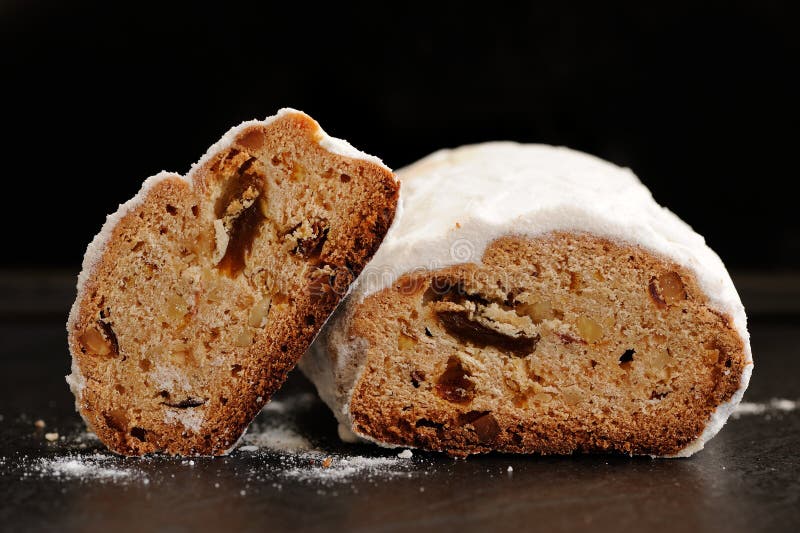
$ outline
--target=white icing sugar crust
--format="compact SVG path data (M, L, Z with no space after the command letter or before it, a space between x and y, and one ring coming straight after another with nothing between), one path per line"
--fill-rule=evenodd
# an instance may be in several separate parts
M402 184L400 201L393 225L375 256L362 273L347 305L353 306L371 294L392 285L400 275L416 270L438 269L461 263L479 262L488 244L499 237L510 235L532 237L555 231L582 232L637 246L680 264L693 272L712 307L731 317L732 325L744 341L747 365L742 377L740 389L729 402L718 407L700 437L677 455L691 455L717 433L741 399L752 372L752 358L744 308L731 279L720 258L706 244L704 238L670 211L655 202L650 192L631 171L587 154L563 147L507 142L491 142L440 151L396 172ZM314 368L318 372L308 372L319 388L322 399L337 398L336 403L328 402L343 425L352 427L348 408L349 398L360 374L350 371L323 379L319 375L326 362L301 361L301 369ZM329 322L327 337L338 354L337 359L366 356L351 339L342 338L339 331L347 326L348 313L340 313ZM340 360L327 365L350 368L361 366L361 362ZM305 359L328 358L318 345Z
M241 131L252 126L267 126L282 117L291 114L307 115L301 111L290 108L282 108L276 114L261 121L257 120L246 121L230 129L216 142L206 152L191 168L185 177L173 172L162 171L145 180L137 194L126 202L118 206L117 210L108 216L100 231L93 239L87 247L77 281L77 297L71 308L66 326L70 335L76 322L80 303L83 298L86 283L98 264L115 227L126 215L145 201L150 190L161 181L168 179L181 179L192 185L195 172L212 157L217 153L231 146ZM314 121L317 127L317 143L328 152L347 157L364 160L380 165L389 170L381 160L374 156L361 152L342 139L331 137ZM85 380L75 359L73 358L70 375L65 377L76 400L76 411L85 385Z

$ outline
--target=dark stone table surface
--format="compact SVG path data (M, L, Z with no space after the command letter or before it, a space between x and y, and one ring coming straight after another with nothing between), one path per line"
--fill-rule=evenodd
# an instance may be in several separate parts
M586 528L597 531L727 531L800 531L800 410L790 410L773 399L800 400L800 284L794 275L735 275L748 310L756 368L744 401L758 404L731 421L706 449L690 459L659 460L613 456L554 457L491 455L459 460L415 451L410 459L397 459L398 450L339 443L333 417L313 394L313 387L296 372L270 408L262 412L241 449L224 458L186 460L166 458L129 459L112 456L83 429L63 377L70 367L63 322L74 291L74 277L57 272L0 272L0 530L5 531L387 531L570 531ZM302 435L312 449L292 452L275 450L275 438Z

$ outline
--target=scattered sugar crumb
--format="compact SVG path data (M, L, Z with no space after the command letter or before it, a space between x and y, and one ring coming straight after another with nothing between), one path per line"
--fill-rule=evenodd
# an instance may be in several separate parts
M299 434L293 429L287 426L272 427L260 429L257 427L252 429L243 439L243 443L248 446L254 446L258 448L265 448L277 451L290 452L301 450L308 450L312 447L308 440Z
M781 411L792 411L798 408L798 402L792 400L775 398L771 400L770 405L775 409Z
M376 456L351 455L342 449L336 452L318 447L304 436L298 428L298 416L308 412L318 401L314 394L304 393L270 403L265 410L267 414L253 424L238 449L244 452L257 452L267 460L249 468L244 474L243 482L267 482L279 491L288 483L304 483L315 487L324 494L337 495L339 486L351 483L356 479L371 483L389 479L421 477L428 474L409 459L414 456L411 450L388 452L375 449ZM151 486L176 479L175 473L168 471L153 476L148 471L153 460L127 460L113 455L79 451L88 448L101 447L100 442L94 434L77 427L70 431L46 433L46 439L58 445L47 449L59 450L58 455L40 459L24 457L15 462L22 474L21 478L38 476L61 481L71 480L128 485L134 483ZM191 467L197 463L195 459L184 458L178 461L162 460ZM237 492L242 489L244 495L250 489L246 486L235 487ZM28 424L37 424L32 417L27 420ZM213 487L220 488L222 484L215 482Z
M49 458L42 458L34 463L33 471L41 475L59 479L114 481L131 480L138 471L116 466L117 458L109 455L96 454L89 456L71 455Z
M507 471L507 472L511 473L513 472L513 468L512 466L508 466Z
M309 482L317 482L324 485L347 481L357 476L368 479L397 477L406 476L407 469L411 463L399 461L396 457L376 457L354 456L338 457L330 456L331 461L328 467L322 465L315 467L299 466L282 471L281 475L288 479ZM309 452L301 455L301 458L312 458L314 452Z
M741 402L732 414L732 418L737 419L745 415L758 415L776 412L790 412L796 410L798 406L798 402L793 400L778 398L774 398L766 402L761 403L749 402Z
M34 422L34 426L39 429L43 429L46 425L45 422L41 419L39 419Z

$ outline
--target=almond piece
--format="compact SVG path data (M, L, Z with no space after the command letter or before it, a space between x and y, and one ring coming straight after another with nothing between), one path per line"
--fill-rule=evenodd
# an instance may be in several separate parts
M576 324L579 335L588 343L595 343L601 340L603 336L603 329L598 323L593 320L586 317L580 316L577 320Z

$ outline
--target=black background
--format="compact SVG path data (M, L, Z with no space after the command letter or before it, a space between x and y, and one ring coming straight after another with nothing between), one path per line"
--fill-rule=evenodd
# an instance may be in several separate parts
M0 6L0 56L2 108L3 250L0 266L78 268L85 247L110 211L137 191L143 179L163 169L185 172L224 131L243 120L268 116L284 105L299 108L314 116L326 130L398 168L441 147L498 139L564 144L631 167L653 191L654 196L701 232L731 268L780 270L800 268L800 228L793 185L797 178L799 30L797 14L786 4L769 2L664 4L550 3L484 4L474 11L457 2L410 5L329 3L320 8L304 3L213 4L211 8L173 4L1 1Z

